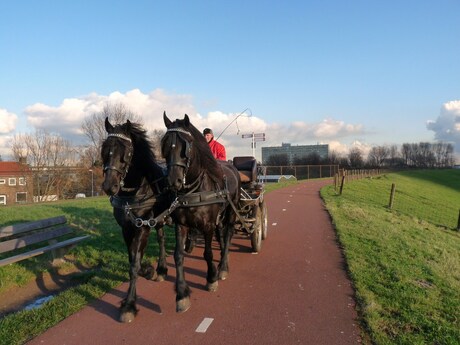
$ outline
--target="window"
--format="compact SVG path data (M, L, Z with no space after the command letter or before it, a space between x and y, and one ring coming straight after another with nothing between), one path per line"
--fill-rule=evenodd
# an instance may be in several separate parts
M6 180L4 179L0 179L0 185L5 184L6 184Z
M16 178L8 178L8 184L11 186L15 186L16 184Z
M18 184L22 186L25 186L26 184L26 179L24 177L20 177L18 181Z
M0 205L6 205L6 195L0 195Z
M26 203L27 201L27 193L25 192L20 192L16 193L16 202L19 203Z

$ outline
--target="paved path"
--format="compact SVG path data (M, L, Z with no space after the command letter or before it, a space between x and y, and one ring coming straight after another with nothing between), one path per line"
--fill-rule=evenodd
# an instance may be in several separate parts
M337 245L335 235L328 215L319 196L319 189L329 181L310 181L269 193L266 197L268 208L269 232L260 254L252 254L250 250L250 240L239 235L235 236L230 253L230 275L228 280L219 282L219 290L213 294L204 290L206 265L202 257L202 247L198 245L185 261L186 277L192 289L192 308L184 314L176 314L173 282L175 273L172 255L168 259L170 277L167 281L160 283L138 279L138 306L140 310L135 321L129 325L117 322L119 301L124 297L127 286L126 282L33 340L28 344L67 345L96 344L101 345L136 344L278 344L355 344L360 342L352 287L344 269L344 262Z

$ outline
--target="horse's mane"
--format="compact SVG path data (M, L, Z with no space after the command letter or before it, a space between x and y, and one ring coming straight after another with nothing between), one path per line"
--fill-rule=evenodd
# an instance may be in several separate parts
M217 181L222 181L223 178L222 171L212 153L206 140L200 131L190 122L189 122L188 126L185 126L184 120L176 120L178 126L188 130L191 134L194 140L193 144L196 150L193 159L199 161L201 166L207 170L208 174L212 180Z
M153 172L158 175L161 171L161 167L158 165L155 154L153 149L154 145L147 135L147 130L144 129L142 125L138 123L134 123L130 122L129 125L126 123L121 125L117 125L113 128L115 133L122 133L129 134L132 140L134 151L134 155L133 159L135 159L137 164L148 172ZM157 172L153 170L158 169Z

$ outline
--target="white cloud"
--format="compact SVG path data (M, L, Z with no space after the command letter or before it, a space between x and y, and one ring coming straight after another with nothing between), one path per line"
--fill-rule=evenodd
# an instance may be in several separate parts
M1 109L0 107L0 134L5 134L10 133L15 129L17 120L18 118L16 114L8 112L6 109Z
M164 127L162 116L164 110L171 112L181 114L188 113L195 113L191 100L191 96L185 95L169 95L159 88L148 94L144 94L138 89L134 89L124 94L118 91L112 93L107 96L94 93L78 98L74 98L64 99L60 106L54 107L39 103L28 106L25 110L29 123L32 127L58 133L65 137L75 138L82 135L81 129L81 125L85 117L103 110L104 106L108 104L113 104L122 103L130 110L144 119L146 127L152 129L159 129Z
M82 143L86 139L81 132L81 125L85 117L100 111L108 104L122 103L131 111L143 118L146 129L151 130L157 129L164 130L163 111L166 111L169 119L183 118L184 114L188 114L193 124L200 130L206 127L212 128L216 137L223 132L219 140L226 146L228 159L238 155L252 155L251 139L243 139L242 134L253 133L266 133L266 142L257 142L256 157L260 159L261 146L278 146L282 143L303 144L329 143L341 147L340 152L347 152L347 147L336 140L364 133L360 124L350 124L332 119L326 119L318 123L295 122L290 124L268 123L256 115L252 115L250 111L246 113L224 113L220 111L215 111L200 115L195 109L192 96L183 94L170 94L161 89L156 89L149 93L144 93L137 88L124 93L117 91L107 95L92 93L81 97L64 99L60 105L54 106L38 103L28 106L25 110L29 125L34 129L45 129L50 132L57 133L75 143Z
M10 159L11 151L10 145L13 139L13 137L8 135L4 136L5 135L0 135L0 156L1 156L3 160L8 160Z
M448 102L443 105L439 116L435 121L431 120L427 122L427 129L435 132L435 139L446 142L450 142L454 144L457 156L459 156L460 146L460 100L456 100L454 101Z
M347 156L351 148L356 148L360 149L364 158L367 157L369 152L372 147L372 145L358 141L354 141L350 144L345 144L338 141L333 140L333 141L328 142L330 152L334 151L335 152L339 155L344 157Z

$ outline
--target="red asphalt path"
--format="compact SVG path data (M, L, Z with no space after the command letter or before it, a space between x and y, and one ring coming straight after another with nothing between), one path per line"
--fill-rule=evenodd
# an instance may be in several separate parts
M267 194L269 233L259 254L252 254L250 250L250 240L241 235L235 235L230 252L230 276L226 281L219 281L218 291L212 294L204 289L206 264L202 257L203 248L200 244L185 260L186 278L192 290L192 307L184 314L175 313L175 296L173 288L175 273L173 257L168 256L169 274L167 281L159 283L139 278L137 291L139 312L134 322L127 324L118 323L118 307L127 290L128 283L123 284L34 339L29 344L63 345L100 344L116 345L121 344L265 344L358 344L360 339L352 287L344 268L345 264L337 244L335 234L328 215L319 196L319 189L330 181L307 181ZM215 245L215 261L220 258Z

